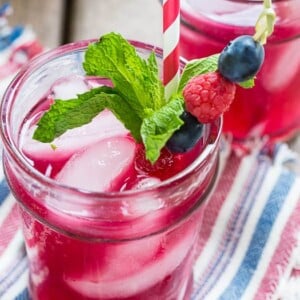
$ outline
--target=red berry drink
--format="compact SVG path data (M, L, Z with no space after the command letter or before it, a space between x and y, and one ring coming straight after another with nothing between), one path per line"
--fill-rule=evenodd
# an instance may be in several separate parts
M262 68L257 75L254 88L250 89L237 88L236 97L229 111L224 114L224 122L223 131L232 133L236 141L242 142L250 138L254 138L266 135L273 139L287 137L300 127L300 107L299 103L300 95L300 58L299 54L300 42L300 2L296 0L285 0L281 1L274 1L273 6L277 15L275 28L265 47L265 60ZM262 1L243 1L221 0L208 1L182 0L181 53L183 57L190 59L202 57L221 52L228 42L241 35L248 34L253 35L255 22L262 10Z
M159 159L153 165L146 160L144 147L136 142L128 131L110 111L105 109L88 124L66 132L54 141L52 146L33 140L32 135L37 121L55 98L68 99L102 84L109 85L106 79L85 76L82 67L82 61L88 42L80 42L64 46L42 55L21 71L4 96L2 108L2 135L5 146L4 163L7 179L20 206L30 271L30 292L33 300L126 299L188 299L192 281L192 269L203 212L214 183L217 169L220 120L203 126L201 138L190 151L180 154L175 154L164 148ZM157 58L161 62L161 51L148 45L133 43L139 54L143 56L155 49Z

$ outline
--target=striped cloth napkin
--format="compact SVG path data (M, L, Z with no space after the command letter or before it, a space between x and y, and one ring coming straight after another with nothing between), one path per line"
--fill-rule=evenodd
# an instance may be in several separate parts
M217 185L205 213L203 225L199 234L198 254L194 268L194 287L191 300L214 299L232 300L239 299L270 299L295 300L300 299L300 248L298 244L300 237L300 178L286 167L286 163L292 164L297 161L297 156L284 144L278 145L272 155L256 150L252 154L241 156L235 154L224 140L221 153L221 170ZM5 181L1 163L0 168L0 300L28 300L28 264L20 224L17 205ZM0 98L8 83L22 65L32 57L43 50L30 29L22 27L9 28L4 19L9 7L3 6L0 10Z
M4 91L8 84L15 75L20 68L32 58L44 50L42 46L37 39L35 34L30 28L19 25L12 27L8 25L7 16L11 14L12 9L9 3L0 6L0 98L4 92Z
M195 279L192 299L220 299L224 300L245 299L300 299L300 284L294 284L300 281L296 276L300 253L300 248L298 244L300 236L300 177L285 168L285 163L297 162L297 157L284 143L277 146L272 157L259 151L243 157L238 156L232 152L222 151L224 166L218 184L205 213L203 224L200 234L198 257L195 264Z

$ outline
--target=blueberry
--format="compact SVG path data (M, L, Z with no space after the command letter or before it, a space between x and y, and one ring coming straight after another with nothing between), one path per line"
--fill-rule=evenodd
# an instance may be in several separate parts
M199 123L197 119L192 115L188 112L184 111L180 118L185 122L172 136L168 141L166 145L169 150L174 153L183 153L188 151L192 149L198 141L202 135L203 129L203 124Z
M254 40L252 36L244 35L235 39L228 44L223 50L220 55L218 63L218 70L224 77L233 82L242 82L247 80L255 76L260 69L262 65L264 58L264 49L262 45L258 42Z

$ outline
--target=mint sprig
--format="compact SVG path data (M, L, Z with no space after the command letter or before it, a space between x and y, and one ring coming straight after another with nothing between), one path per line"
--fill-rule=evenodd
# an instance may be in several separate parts
M110 33L101 37L99 41L90 45L86 51L85 58L83 65L87 75L99 76L109 78L112 80L116 93L120 95L132 108L134 112L142 118L146 117L144 108L149 108L155 110L159 108L165 104L164 93L164 89L161 81L158 75L158 68L155 55L152 51L148 59L142 59L138 54L133 46L128 43L120 34Z
M38 123L33 138L40 141L49 143L68 130L88 123L105 108L111 110L130 132L137 142L143 142L146 150L146 156L153 164L158 158L161 150L175 130L179 128L182 123L180 116L183 111L183 99L179 96L168 103L164 97L164 88L160 79L156 57L154 51L145 59L140 57L133 46L119 34L111 33L103 36L98 42L90 44L86 52L83 66L87 75L104 77L111 80L113 87L100 87L79 95L75 99L65 100L56 100L49 110L42 117Z

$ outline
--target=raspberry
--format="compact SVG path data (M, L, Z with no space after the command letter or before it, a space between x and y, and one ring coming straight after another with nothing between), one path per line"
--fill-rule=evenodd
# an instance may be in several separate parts
M148 161L145 156L145 149L143 145L138 145L136 152L135 167L138 171L138 173L142 173L148 175L156 177L162 180L165 180L175 175L179 172L186 166L184 161L181 155L177 155L170 152L167 148L163 148L160 156L158 160L153 164Z
M211 122L216 119L222 114L229 109L231 104L234 99L236 89L236 85L226 79L218 72L209 72L211 73L202 74L193 78L189 80L183 91L183 94L185 101L186 110L196 117L200 123L207 123Z
M154 176L159 178L163 180L175 175L177 170L174 169L175 165L175 161L174 156L170 151L165 148L162 149L161 154L159 158L153 165L146 159L145 154L145 149L143 145L138 145L136 152L135 166L139 171L147 175Z

